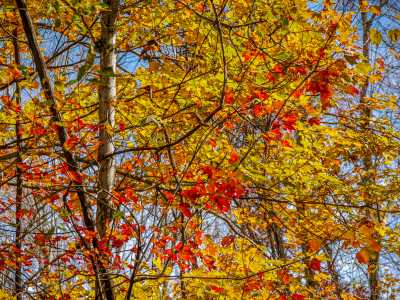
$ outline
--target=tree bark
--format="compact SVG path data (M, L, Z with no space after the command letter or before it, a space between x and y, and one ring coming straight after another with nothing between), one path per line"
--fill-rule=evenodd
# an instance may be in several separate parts
M39 46L30 15L26 5L25 0L15 0L16 2L28 43L41 83L42 88L44 92L45 98L50 110L53 120L59 123L63 121L61 113L57 110L56 106L57 102L54 90L45 61L41 52ZM67 150L62 146L63 152L68 165L69 172L73 174L71 181L73 182L81 205L84 224L87 230L96 232L95 219L91 205L87 197L80 170L79 165L75 159L73 154ZM98 237L92 238L92 245L100 254L95 256L93 267L95 274L100 273L101 280L104 281L104 295L106 300L115 300L114 287L107 270L103 265L99 257L103 251L98 246ZM68 133L65 127L55 124L56 129L61 146L69 139ZM98 286L102 286L103 284L99 282Z
M23 187L23 182L22 173L23 171L18 164L22 163L21 152L20 127L20 120L18 116L15 126L17 144L17 156L16 160L17 164L16 169L16 178L17 182L16 193L16 222L15 245L18 250L22 250L22 221L19 213L22 207ZM17 262L17 267L15 271L15 290L16 300L22 300L22 284L21 274L22 276L21 264ZM14 56L16 66L20 65L20 52L18 42L18 30L14 28L13 33L13 38ZM16 82L16 86L15 95L17 104L21 106L21 90L18 82Z
M99 122L102 126L99 136L100 145L98 153L98 159L100 162L98 178L99 185L101 190L98 195L97 212L97 228L101 239L105 239L107 229L106 222L109 221L109 226L112 227L112 217L113 213L112 209L113 203L110 201L111 197L111 192L114 185L116 168L115 156L111 155L115 152L114 141L115 111L116 93L116 78L114 75L116 71L116 34L118 10L118 0L105 0L102 2L110 8L104 11L101 18L101 34L100 39L97 43L97 47L100 53L100 69L99 102ZM105 291L110 294L110 297L115 298L114 286L112 281L110 275L104 275L102 279L105 282L109 282L112 286L105 286ZM110 246L108 242L104 241L108 246L110 251Z
M375 251L374 250L375 258L370 258L368 262L369 276L368 280L370 288L370 300L380 300L380 293L378 289L379 283L379 252ZM373 20L375 15L372 15L370 19L368 20L367 12L361 12L362 25L363 48L363 55L367 58L367 62L369 62L370 48L370 32ZM367 120L362 126L364 130L369 126L369 120L371 117L371 109L367 103L365 102L364 97L367 97L369 83L367 78L364 83L361 90L360 98L360 102L363 115ZM363 159L364 169L366 173L362 180L364 185L368 185L371 180L373 180L369 174L372 167L372 159L370 154ZM370 211L368 208L366 211L366 216L370 218ZM367 198L366 203L367 205L371 204Z

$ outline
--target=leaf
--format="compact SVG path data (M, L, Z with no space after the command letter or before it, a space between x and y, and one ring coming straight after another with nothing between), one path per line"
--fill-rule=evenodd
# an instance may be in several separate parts
M393 49L394 48L389 48L390 53L397 59L400 59L400 54Z
M107 133L111 136L115 135L114 134L114 131L112 126L108 123L105 123L104 127Z
M82 180L80 176L78 176L78 174L76 172L72 171L68 171L68 173L70 177L73 181L78 183L82 183Z
M139 126L142 127L144 126L147 120L147 117L144 117L141 121Z
M389 30L387 36L387 38L393 42L395 44L397 44L398 40L398 35L397 35L395 30ZM396 30L398 30L397 28Z
M210 288L216 292L217 293L218 293L224 290L224 288L220 288L213 285L210 285Z
M375 46L379 46L382 40L382 34L374 28L372 28L370 32L371 43L377 45Z
M356 68L355 68L357 72L358 72L366 76L368 76L368 75L371 70L371 65L367 63L363 62L362 62L358 64L357 64Z
M357 64L357 62L355 58L353 57L355 56L344 55L344 57L348 63L351 63L349 64L353 65Z
M124 213L122 211L118 211L111 217L114 219L123 215Z
M150 139L152 143L155 147L158 147L158 144L156 140L150 137Z
M57 19L55 22L55 26L54 24L55 28L59 28L61 25L61 19Z
M88 50L84 65L83 65L79 68L78 75L76 80L79 81L80 81L90 68L93 66L95 58L95 51L93 46L91 45L90 45Z
M118 75L111 71L107 72L99 71L97 73L102 76L107 77L118 77Z
M367 254L362 250L356 254L356 258L360 264L368 264L368 259L369 261Z
M282 52L278 54L277 59L280 60L285 60L287 58L287 54L284 52Z

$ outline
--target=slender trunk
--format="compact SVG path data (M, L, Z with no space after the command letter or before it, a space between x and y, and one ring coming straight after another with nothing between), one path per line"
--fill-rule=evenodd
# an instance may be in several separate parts
M304 264L306 264L306 266L304 270L305 272L306 285L315 289L317 287L317 283L314 279L315 272L311 267L311 261L308 257L310 253L310 248L311 247L307 246L308 242L307 238L307 234L304 234L304 236L303 240L305 240L301 245L301 249L303 254L306 258L304 260ZM298 206L297 209L299 211L299 215L305 216L305 212L304 205L301 206Z
M100 53L100 68L101 74L100 79L101 83L99 87L99 123L103 125L99 135L100 145L98 155L100 163L98 178L100 189L98 196L97 210L97 227L101 239L105 238L107 229L106 222L109 221L109 226L112 227L111 221L113 213L112 212L111 192L114 184L116 165L115 158L112 154L114 153L114 139L115 113L116 91L116 79L113 75L116 71L116 34L118 10L118 0L106 0L102 1L109 7L109 10L104 11L101 20L101 36L97 46ZM111 298L115 298L114 285L109 275L103 275L102 281L111 283L111 286L105 286L105 292L110 294Z
M63 121L61 113L57 109L57 101L51 79L48 72L46 63L40 50L39 46L30 15L26 5L25 0L15 0L17 5L30 50L40 79L42 88L53 119L59 124ZM86 194L85 188L82 183L82 174L81 176L79 165L75 159L74 155L62 146L64 156L68 165L69 172L73 174L72 179L76 191L81 205L84 223L86 229L91 231L96 232L95 219L91 205ZM96 277L99 272L104 283L105 291L105 296L107 300L115 300L113 284L99 256L104 256L98 246L98 237L92 238L92 244L99 254L94 257L93 267ZM55 124L60 144L64 145L69 138L68 132L65 127ZM97 285L102 286L102 284Z
M306 266L304 270L305 274L306 283L308 287L311 287L315 289L317 287L317 283L314 279L315 272L310 266L311 260L307 257L309 256L310 248L311 247L307 246L308 242L307 233L305 233L302 237L303 243L301 243L301 248L302 252L305 257L304 261L303 261ZM301 218L301 217L305 218L305 212L306 214L305 206L304 204L300 204L296 206L299 213L299 222ZM297 130L295 132L295 136L296 144L300 146L303 146L301 136L301 131ZM304 123L307 119L307 113L305 109L301 105L300 109L301 111L304 115L300 121Z
M368 263L369 275L370 296L370 300L380 300L380 294L378 289L379 281L379 252L375 251L375 257L369 259ZM369 34L374 16L373 15L369 21L368 16L366 12L362 12L361 15L363 30L362 37L363 35L363 55L367 58L367 62L369 62L370 48L370 38ZM367 103L365 102L364 97L367 97L369 83L367 78L361 90L360 100L363 116L367 119L362 126L365 131L369 124L369 120L371 116L371 109ZM364 168L366 175L363 180L364 185L367 185L374 179L368 174L372 167L372 159L369 153L364 159ZM370 211L368 208L366 211L366 216L370 218ZM371 204L367 199L365 204Z
M343 299L341 295L343 290L343 288L341 284L339 274L335 267L332 247L328 244L324 247L324 249L326 254L329 259L330 257L330 261L327 262L329 275L330 275L335 286L335 292L338 298L336 299Z
M21 149L20 132L20 119L18 115L15 126L17 145L17 156L16 160L17 164L16 169L16 177L17 181L16 194L16 226L15 241L15 245L18 250L22 250L22 225L21 218L19 213L22 207L23 185L22 171L19 165L22 161L20 149ZM17 300L22 300L21 269L21 264L17 262L17 267L15 271L15 294ZM18 67L20 64L20 54L18 42L18 33L17 29L13 29L13 39L14 53L15 63ZM17 81L16 86L15 94L16 100L18 105L21 105L21 90Z

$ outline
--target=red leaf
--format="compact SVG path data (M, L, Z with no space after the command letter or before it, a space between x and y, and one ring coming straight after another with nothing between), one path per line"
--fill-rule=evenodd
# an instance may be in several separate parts
M235 161L239 159L239 157L237 153L233 152L233 154L232 152L230 156L232 157L229 159L229 163L231 164L235 162Z
M70 171L68 172L72 180L79 183L82 183L81 175L80 177L76 172L72 171Z
M209 139L209 142L212 146L213 147L215 148L217 145L215 140L213 139Z
M314 258L310 261L312 262L307 263L307 267L310 269L317 270L315 271L320 271L321 267L321 261L316 258Z
M215 287L217 286L210 285L211 289L212 289L216 292L220 292L224 290L223 288Z
M293 148L289 143L287 140L282 140L281 143L282 146L286 147Z
M297 293L296 293L292 295L292 299L306 299L306 296L300 295Z
M124 131L124 127L125 129L124 125L125 125L121 120L118 124L120 131Z
M322 118L320 117L313 117L309 119L308 122L310 126L311 126L315 125L313 124L320 125L320 120L322 120Z
M378 63L379 63L382 68L384 68L384 63L382 59L380 58L378 58L376 59Z
M230 236L226 236L222 239L221 244L223 246L229 246L234 240L235 236L233 235L228 235Z
M293 93L293 97L298 100L299 99L301 95L303 95L302 91L298 90L297 90Z

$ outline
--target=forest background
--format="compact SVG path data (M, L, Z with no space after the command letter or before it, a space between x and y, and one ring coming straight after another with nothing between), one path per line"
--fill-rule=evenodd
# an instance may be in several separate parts
M0 299L94 299L98 300L141 299L400 299L399 150L399 72L400 4L395 0L340 1L278 0L102 0L0 0Z

